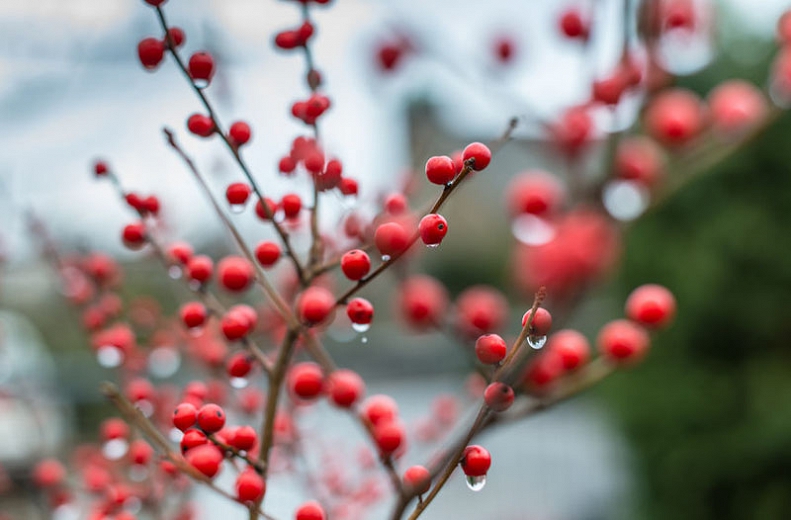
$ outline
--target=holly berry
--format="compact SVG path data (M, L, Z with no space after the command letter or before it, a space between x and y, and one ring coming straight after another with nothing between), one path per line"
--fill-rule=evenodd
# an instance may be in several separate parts
M139 249L146 243L146 232L145 225L140 222L130 224L124 227L122 233L122 239L125 246L134 250Z
M497 334L488 334L480 336L476 341L475 348L476 355L479 361L484 364L495 364L499 363L505 359L507 352L507 346L505 340Z
M180 47L184 44L186 40L186 36L184 31L180 28L175 26L168 29L168 33L170 40L176 48ZM164 42L168 44L168 41Z
M649 187L654 186L663 174L663 160L661 151L655 142L645 137L630 137L622 140L618 145L615 160L615 174L622 179L635 181Z
M472 445L466 447L460 462L461 467L465 475L472 477L485 476L491 465L491 455L486 449L478 445Z
M362 325L369 325L373 319L374 311L374 307L368 300L357 297L348 302L347 307L347 315L353 324Z
M226 190L226 198L229 204L233 206L240 206L246 203L252 191L250 186L245 183L237 182L229 185Z
M252 450L257 442L258 438L256 431L252 426L246 425L236 428L235 430L228 440L228 443L239 450L248 451Z
M211 277L213 273L214 267L213 261L208 256L202 255L192 256L186 265L186 275L189 279L202 284L207 282Z
M428 159L425 166L425 173L429 181L432 183L440 185L445 185L451 182L455 177L457 173L453 160L447 156L435 156Z
M172 420L174 426L183 432L194 426L197 420L197 416L198 412L196 407L190 403L182 402L175 408Z
M226 365L228 376L236 378L244 378L249 374L252 368L252 362L248 354L244 352L236 352L228 361Z
M283 196L280 205L284 212L284 216L288 219L296 219L299 215L302 208L302 200L297 194L288 194Z
M339 183L338 188L343 195L348 196L357 195L359 190L357 181L353 179L347 177L343 177Z
M295 365L289 370L288 377L288 386L292 394L297 397L304 400L309 400L314 399L320 395L324 387L324 377L321 369L317 364L310 362L303 362Z
M554 175L538 170L532 170L520 174L514 177L506 189L506 195L510 212L514 217L523 214L530 214L542 217L557 211L563 203L565 196L564 188Z
M552 325L552 318L550 313L546 309L539 307L536 311L535 318L532 320L529 332L531 335L542 336L546 336L550 330ZM532 312L532 308L524 314L522 320L522 327L526 326Z
M510 408L514 401L515 397L513 389L507 384L500 382L493 382L484 390L484 400L486 405L491 409L497 412L502 412Z
M145 465L149 463L153 457L154 451L153 449L145 440L137 439L130 444L129 449L129 458L133 464L140 465Z
M232 256L229 256L222 259L219 263L217 269L219 281L222 286L229 291L238 292L245 290L250 284L256 275L253 266L245 258Z
M39 462L35 467L33 471L33 480L36 485L41 488L51 488L59 485L65 480L66 474L66 469L60 462L54 459L46 459Z
M472 339L482 334L494 332L503 326L508 316L508 303L502 293L492 287L480 285L467 288L457 297L456 304L457 326L461 332Z
M274 215L277 209L277 205L271 198L265 197L263 201L259 199L255 207L255 212L259 219L266 221L271 219ZM266 206L263 206L265 202Z
M419 230L422 241L427 245L432 246L439 245L447 233L448 227L446 219L440 215L435 213L431 213L423 217L419 224Z
M249 124L243 121L237 121L230 126L228 134L229 140L238 147L244 145L250 141L252 134Z
M377 248L382 255L393 256L400 254L406 251L410 244L410 240L409 233L403 225L397 222L388 222L378 226L374 234L374 242Z
M289 174L293 173L297 166L296 162L293 158L289 156L284 156L286 157L281 158L278 164L279 171L283 174Z
M264 241L257 246L254 252L257 260L264 267L272 267L281 258L281 251L280 247L277 243L270 241Z
M667 90L657 95L646 110L645 121L647 132L662 143L669 146L678 146L688 143L700 133L704 125L703 107L697 95L688 90L678 88Z
M189 302L182 305L180 312L180 317L185 326L189 329L194 329L203 326L207 317L207 311L204 305L199 302Z
M188 243L182 242L175 242L168 248L168 255L171 261L184 265L188 263L194 253L193 248Z
M374 442L382 455L390 455L396 451L404 443L406 435L403 425L395 419L388 421L381 421L374 426L372 433Z
M373 427L382 422L387 422L395 420L398 415L398 407L396 401L390 396L382 394L377 394L370 397L363 402L361 414Z
M165 44L160 40L152 37L148 37L140 41L137 48L139 60L145 69L152 71L158 67L164 58Z
M218 432L224 427L226 420L225 412L219 405L212 403L208 403L201 407L198 411L197 421L198 425L205 433L210 434Z
M106 420L102 423L100 428L101 432L101 438L105 441L117 439L126 439L129 435L129 427L122 419L116 418L111 418Z
M586 40L589 38L590 28L590 21L584 17L578 9L574 8L570 8L562 13L559 22L560 29L563 35L569 38L574 39Z
M330 315L335 305L335 300L331 292L325 288L318 286L313 286L306 289L299 297L297 303L297 313L301 321L309 326L317 325L326 320Z
M346 252L341 258L340 264L343 274L350 280L357 281L365 277L371 269L371 262L370 258L366 252L360 249L356 249Z
M308 501L298 508L295 514L295 520L325 520L325 514L323 508L316 501Z
M590 346L588 341L585 336L576 330L568 329L564 329L556 332L550 336L546 348L558 354L565 371L573 371L584 365L588 360L590 356Z
M107 175L109 172L109 167L106 162L101 160L97 160L94 164L94 172L97 177L101 177Z
M221 468L224 457L222 451L212 444L204 444L188 450L185 456L186 461L207 477L212 478L218 474Z
M597 338L597 344L602 355L615 362L630 362L639 360L644 356L650 345L650 339L646 331L641 327L633 322L626 320L614 320L605 325L600 331Z
M399 306L402 315L408 324L419 329L425 329L440 323L448 305L448 296L445 287L434 278L423 275L418 275L410 278L402 284L399 294Z
M239 501L243 503L251 502L254 503L261 499L265 495L266 485L262 477L252 469L246 469L238 475L235 486L236 490L236 495Z
M327 392L332 402L336 405L343 408L348 408L354 405L362 396L365 392L365 385L363 380L356 372L345 369L341 369L333 372L329 377L327 383Z
M182 453L185 453L199 446L209 443L207 435L199 429L188 429L184 434L180 442Z
M216 129L213 121L211 117L197 113L190 116L187 121L187 127L189 131L195 135L206 138L210 137Z
M237 305L229 309L223 316L220 323L221 330L226 339L233 341L238 340L244 337L255 327L257 320L257 315L254 309L246 305Z
M664 287L656 284L646 284L637 288L631 293L626 302L625 311L628 318L650 328L662 328L669 324L675 314L676 302L672 293Z
M560 355L555 351L547 349L530 363L525 373L524 382L531 390L542 391L550 387L557 379L563 375L564 369Z
M766 101L761 91L751 83L741 80L731 80L722 83L711 91L708 97L712 123L715 128L723 133L731 135L738 135L758 124L765 117L767 110Z
M462 158L465 163L469 160L473 159L472 169L476 171L480 171L486 168L490 164L492 156L490 149L485 145L477 141L466 146L462 153Z
M143 0L148 4L152 6L157 7L158 7L165 3L168 0Z
M425 494L430 490L431 482L430 472L423 466L419 465L415 465L408 468L403 475L403 484L409 491L419 495Z
M213 58L209 53L201 51L193 54L190 58L188 64L189 75L196 84L205 85L209 84L214 74L215 68L215 63Z

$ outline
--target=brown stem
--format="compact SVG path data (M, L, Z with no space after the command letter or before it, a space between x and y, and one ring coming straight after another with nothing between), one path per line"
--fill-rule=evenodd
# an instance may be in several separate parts
M235 457L240 459L247 463L251 467L255 469L259 474L263 474L263 466L260 461L251 459L251 458L236 448L225 443L216 438L216 436L210 434L206 437L213 443L224 451L230 453Z

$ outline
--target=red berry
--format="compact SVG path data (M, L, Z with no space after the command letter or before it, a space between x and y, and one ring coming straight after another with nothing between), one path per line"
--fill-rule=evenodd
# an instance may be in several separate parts
M381 454L385 455L389 455L396 451L404 443L406 435L404 428L397 420L392 420L388 421L381 421L373 427L373 439Z
M334 404L343 408L348 408L355 404L362 396L365 392L365 385L363 380L356 372L345 369L341 369L333 372L329 377L327 383L327 393Z
M426 215L422 218L419 224L419 230L422 241L427 245L432 246L439 245L448 231L448 227L446 219L440 215L435 213Z
M480 285L467 288L457 297L456 304L457 326L464 334L472 339L482 334L490 333L500 329L504 324L508 316L508 303L502 293L492 287Z
M215 65L213 57L208 52L196 52L189 58L188 67L189 74L193 81L201 86L208 85L212 78L215 70Z
M160 6L166 2L168 0L144 0L146 3L152 6L156 7Z
M65 479L66 475L66 471L63 465L58 461L54 459L46 459L39 462L35 467L33 471L33 481L38 487L45 488L49 488L54 487L62 483Z
M475 142L470 144L463 150L462 155L463 160L465 163L472 158L473 162L472 169L476 171L480 171L486 168L490 164L492 156L490 149L485 145L479 142Z
M534 390L541 391L546 389L560 377L562 376L564 370L560 354L555 351L547 349L530 363L525 373L524 382L527 386Z
M277 204L271 199L267 197L263 199L266 205L266 209L260 198L255 207L255 211L258 218L265 221L270 220L274 215L277 210Z
M360 249L357 249L346 252L341 258L341 270L348 279L354 281L358 281L367 275L370 270L371 266L370 258L366 252Z
M222 451L212 444L204 444L195 447L187 451L185 457L188 463L206 476L212 478L218 474L221 468L224 457Z
M761 91L751 83L741 80L732 80L724 82L711 91L708 97L712 123L717 130L730 135L738 135L752 128L763 120L767 112L767 103Z
M342 194L346 196L357 195L359 190L357 181L351 178L343 177L339 183L338 187Z
M650 187L656 184L663 174L663 160L661 151L655 142L645 137L630 137L622 140L618 145L615 160L615 172L617 176L623 179L636 181L646 186Z
M239 474L236 480L236 495L239 501L243 503L251 502L254 503L261 499L265 495L266 486L262 477L252 469L248 469Z
M324 386L324 377L321 369L317 364L310 362L303 362L295 365L289 370L288 377L288 386L292 394L300 399L309 400L314 399L320 395Z
M249 185L245 183L237 182L229 185L226 190L226 200L233 206L237 206L244 205L247 201L252 191Z
M174 411L173 418L172 417L173 424L176 428L182 431L186 431L190 428L194 426L197 419L197 410L195 406L189 403L183 402L178 405Z
M180 442L182 453L185 453L193 448L209 443L208 438L206 434L200 430L196 429L188 429L184 434Z
M590 23L582 14L578 9L572 8L563 12L560 18L559 23L561 31L566 37L575 39L588 40L590 28Z
M229 376L236 378L243 378L248 375L252 368L252 361L247 353L243 352L236 352L228 361L226 366Z
M237 305L229 309L222 317L220 324L223 334L227 339L232 341L241 339L245 336L255 327L257 320L257 316L254 310L250 307L246 305Z
M557 120L549 128L552 137L554 141L559 147L562 152L569 156L574 157L578 155L590 141L595 127L593 119L586 106L573 106L564 111Z
M514 40L505 36L503 36L496 39L493 44L493 50L495 58L501 63L504 64L510 63L514 59L515 51L515 44Z
M103 422L100 427L102 440L107 441L117 439L126 439L129 435L129 427L121 418L111 418L104 421Z
M382 422L389 422L395 420L398 415L398 406L394 399L389 396L382 394L377 394L370 397L363 402L361 407L362 409L361 414L373 427Z
M374 234L374 241L377 248L382 255L392 256L400 254L406 251L410 244L410 237L408 232L403 225L397 222L388 222L378 226Z
M572 371L577 369L586 363L590 356L590 346L588 340L582 334L575 330L569 329L565 329L557 332L550 336L547 345L547 349L557 353L561 361L565 371Z
M654 284L646 284L635 289L627 299L625 311L628 318L650 328L661 328L669 324L675 315L676 303L674 296L669 290L662 286Z
M289 174L293 172L296 168L296 162L291 156L287 156L280 159L278 166L279 171L284 174Z
M552 325L552 316L546 309L539 307L536 312L535 318L532 320L529 332L531 335L544 336L548 334ZM524 314L522 320L522 326L524 327L527 323L533 310L531 309Z
M424 275L418 275L410 278L402 284L400 291L399 305L402 315L408 324L419 329L425 329L441 323L448 306L448 298L446 288L435 279Z
M250 284L255 277L254 267L245 258L232 256L229 256L222 259L217 266L217 271L220 284L229 291L238 292L245 290Z
M630 76L627 70L619 66L611 75L602 79L594 80L592 87L592 99L606 105L614 106L619 103L623 95L629 87Z
M229 441L230 445L240 450L249 452L254 447L257 442L258 438L256 431L252 426L247 425L236 428Z
M465 475L472 477L483 476L487 473L491 465L491 455L486 449L478 445L472 445L465 448L460 464Z
M139 222L125 226L122 232L122 238L124 245L130 249L136 250L141 248L146 243L146 232L145 225Z
M481 335L476 341L475 348L476 355L479 361L484 364L496 364L501 362L506 356L508 348L503 338L496 334Z
M323 509L316 501L308 501L298 508L295 514L295 520L325 520L325 514Z
M543 216L557 211L562 204L565 197L564 189L555 176L540 170L531 170L515 176L506 189L506 195L511 215L516 216L523 214L530 214L538 216Z
M487 406L491 409L498 412L502 412L508 409L513 404L515 397L513 389L507 384L500 382L493 382L484 390L484 400Z
M404 194L400 193L393 193L386 196L383 203L384 208L387 213L391 215L398 215L404 213L408 208L408 203Z
M597 338L597 344L602 355L615 362L629 362L641 359L647 351L650 345L650 340L646 331L638 325L628 320L614 320L604 326L600 331Z
M130 444L129 449L129 457L133 464L140 465L145 465L150 462L154 454L154 450L145 440L137 439Z
M191 258L186 265L186 276L191 280L201 283L206 283L212 276L214 267L213 262L208 256L202 255L198 255Z
M187 127L189 131L195 135L206 138L211 136L215 130L215 126L211 117L197 113L190 116L187 121Z
M405 487L410 492L420 495L427 493L430 489L431 485L431 480L430 473L424 466L416 465L408 468L403 475L403 483Z
M249 142L252 136L249 124L243 121L237 121L232 124L229 129L229 140L238 147Z
M335 306L335 299L330 291L320 286L313 286L306 289L299 297L297 303L297 313L301 321L310 326L316 325L324 321L329 317Z
M187 264L193 255L194 252L192 247L188 244L183 242L177 242L172 244L168 250L168 255L171 260L182 265Z
M300 45L299 36L298 31L288 30L278 33L275 37L274 42L277 47L282 49L287 50L293 49Z
M425 166L425 173L429 181L432 183L440 185L445 185L451 182L455 177L457 173L453 160L447 156L435 156L428 159Z
M94 172L97 177L106 176L109 172L109 166L105 161L97 160L94 164Z
M183 45L186 40L186 36L184 32L181 28L177 27L169 27L168 34L170 39L175 47L179 47Z
M697 95L690 91L678 88L667 90L657 95L645 111L645 123L647 132L665 145L676 146L688 143L702 131L704 124L703 107Z
M263 241L255 248L255 256L259 263L264 267L271 267L281 258L281 251L280 247L277 243L270 241Z
M283 196L281 200L280 206L282 207L285 217L289 219L294 219L298 217L302 208L302 203L301 199L298 195L294 194L288 194Z
M140 41L137 47L139 59L144 68L148 70L153 70L157 68L164 58L165 45L162 41L152 37L148 37Z
M203 326L207 317L207 311L204 305L199 302L188 302L181 307L180 312L181 320L188 329L194 329Z
M369 325L373 319L374 311L374 307L368 300L357 297L348 302L347 307L347 314L350 320L353 324L364 325Z
M201 407L198 412L197 421L199 427L208 434L211 434L219 431L224 427L226 420L225 412L218 404L209 403Z

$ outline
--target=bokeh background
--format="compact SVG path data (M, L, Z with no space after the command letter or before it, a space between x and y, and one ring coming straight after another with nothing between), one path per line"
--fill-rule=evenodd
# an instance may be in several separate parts
M594 391L526 423L484 437L495 458L495 469L481 494L469 493L457 477L425 518L467 517L471 507L494 519L783 519L791 508L791 326L791 184L790 117L782 116L747 146L691 179L658 206L627 227L623 259L611 278L595 290L569 321L591 337L602 322L621 315L621 304L632 288L648 281L664 284L676 294L680 311L673 327L657 336L646 363L610 378ZM41 258L24 216L34 212L63 251L100 250L116 255L125 267L124 299L150 294L169 312L184 298L154 259L123 250L117 234L130 217L107 185L94 182L88 168L95 157L109 158L130 188L160 195L170 236L187 239L199 250L220 253L230 248L220 226L179 161L164 145L160 128L171 126L219 189L239 176L218 142L202 142L187 135L183 119L200 106L168 60L154 75L143 71L134 57L138 39L158 32L153 14L136 0L4 1L0 5L0 234L5 261L0 272L0 406L0 461L14 482L0 507L23 518L44 517L25 478L41 453L67 454L74 443L95 438L96 426L109 412L96 387L113 372L99 368L88 350L78 314L66 304L50 267ZM334 106L322 128L328 146L360 180L365 201L400 184L403 171L473 140L494 139L513 115L532 114L547 118L585 96L589 68L605 68L616 54L620 2L601 1L604 30L596 34L598 50L593 66L554 34L554 19L568 2L375 1L340 0L330 9L317 11L316 57ZM218 56L220 72L210 91L225 121L244 116L256 133L247 158L274 195L308 188L279 181L274 166L301 128L289 118L288 105L304 93L301 58L275 52L270 43L273 32L299 19L289 2L170 0L169 20L187 30L189 50L209 48ZM454 229L440 250L423 254L418 263L456 293L475 283L507 284L512 236L501 200L510 175L531 167L561 170L563 162L545 150L541 128L527 117L485 180L476 179L446 210ZM360 370L371 390L394 393L410 421L431 412L425 395L463 392L465 363L447 338L434 335L403 338L399 323L382 320L367 335L366 344L339 329L330 333L340 364ZM774 23L788 2L770 0L717 2L717 26L709 42L713 51L676 82L704 95L722 80L741 77L763 86L775 51ZM395 74L383 75L374 60L376 46L405 30L416 35L429 59L408 61ZM500 69L490 56L492 42L505 34L516 43L517 57L508 70ZM285 515L303 497L293 482L284 481L272 499L274 511ZM305 428L326 428L342 439L347 427L325 410ZM239 225L253 241L271 236L248 214L239 216ZM323 215L329 229L350 207L339 198ZM209 519L222 505L203 497ZM623 119L634 121L636 107L625 107ZM388 292L382 289L377 301L387 306Z

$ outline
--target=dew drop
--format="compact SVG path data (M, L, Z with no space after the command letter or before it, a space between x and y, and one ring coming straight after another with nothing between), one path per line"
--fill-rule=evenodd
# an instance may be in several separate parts
M190 280L188 284L189 288L194 291L198 291L201 289L202 285L201 281L195 280Z
M181 278L183 271L181 267L177 265L171 265L168 269L168 274L170 278L175 280Z
M230 209L231 213L235 214L239 214L243 212L245 208L245 204L230 204Z
M155 410L154 405L150 401L146 400L139 400L134 403L135 406L145 417L150 418L153 414Z
M640 216L647 208L649 201L649 195L646 189L638 183L631 181L624 181L621 180L608 183L605 187L603 193L603 202L605 207L612 217L621 221L630 221Z
M124 359L123 352L115 346L111 345L107 345L99 348L96 353L97 360L100 366L107 368L114 368L120 366Z
M436 244L425 244L428 249L430 249L435 250L439 248L440 244L438 243Z
M275 222L280 223L284 222L286 219L285 213L282 209L278 209L274 214L274 218Z
M148 478L149 474L148 470L145 465L137 464L133 464L129 470L129 477L131 481L138 482L143 482Z
M529 335L527 339L528 344L534 349L537 350L541 349L545 345L547 340L547 336L545 335L540 336L536 335Z
M209 81L204 79L194 79L193 82L194 86L199 89L204 89L208 87L209 83Z
M361 333L367 332L370 328L370 323L365 324L359 323L352 323L352 327L356 332Z
M240 377L234 377L230 379L230 384L233 388L237 389L241 389L247 387L250 381L246 378Z
M483 489L486 483L486 474L481 476L466 476L465 480L468 488L473 491L477 492Z
M148 357L148 371L152 376L163 379L171 376L177 372L180 367L181 361L181 355L177 349L163 346L155 348L151 351Z
M527 245L538 246L550 242L555 236L555 228L545 220L530 214L524 214L513 219L511 228L512 233L517 240Z
M390 255L382 255L381 259L382 259L383 262L388 262L390 259L391 258Z
M52 520L79 520L80 516L80 512L78 508L71 504L67 503L55 508L52 512Z
M123 439L112 439L104 443L102 447L102 452L105 457L110 460L118 460L126 454L128 449L128 443Z
M129 512L136 515L142 510L142 501L136 496L132 495L124 501L123 506L124 509Z
M184 433L180 430L176 428L172 428L168 433L168 437L171 441L176 443L180 443L183 437Z
M368 338L367 336L363 336L361 339L361 341L364 345L365 344L368 342Z

